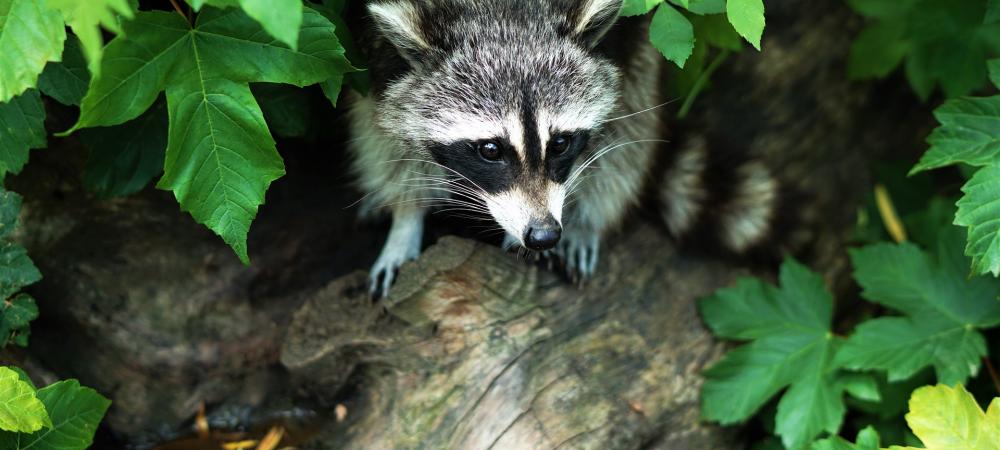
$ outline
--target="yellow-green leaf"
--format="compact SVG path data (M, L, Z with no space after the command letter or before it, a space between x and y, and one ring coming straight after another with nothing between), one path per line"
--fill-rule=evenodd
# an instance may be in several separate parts
M909 402L910 411L906 416L907 424L928 450L1000 450L1000 398L994 399L985 414L971 395L960 384L953 388L945 385L923 387L914 391ZM903 449L908 447L894 447L889 449Z
M0 367L0 430L29 433L37 431L45 427L52 428L52 423L46 411L44 404L36 397L35 392L31 385L21 380L17 372L7 367Z

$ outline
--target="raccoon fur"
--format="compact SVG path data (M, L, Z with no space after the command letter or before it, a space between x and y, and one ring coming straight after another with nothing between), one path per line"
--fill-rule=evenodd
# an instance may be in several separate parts
M386 295L400 265L420 255L425 215L436 208L491 216L506 234L505 245L522 247L558 259L573 278L585 279L597 271L602 239L619 225L650 183L658 194L663 221L672 234L681 237L704 221L716 189L706 184L705 174L718 164L697 140L677 149L664 141L665 129L657 107L667 101L661 91L664 59L648 42L648 18L618 18L623 0L379 0L367 3L360 38L372 78L372 94L352 100L349 116L354 140L350 146L359 186L366 194L361 208L364 215L390 214L392 224L384 246L369 275L373 294ZM722 245L735 251L745 251L765 239L772 219L777 185L766 168L749 162L729 169L728 198L710 211ZM671 163L663 170L654 170L663 153Z

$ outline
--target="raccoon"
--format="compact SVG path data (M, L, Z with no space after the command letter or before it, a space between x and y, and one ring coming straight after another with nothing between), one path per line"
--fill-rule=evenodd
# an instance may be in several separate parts
M597 271L602 239L619 225L653 179L662 217L671 233L681 237L700 222L713 191L706 186L704 174L717 164L697 141L673 151L663 138L665 129L658 107L666 100L661 88L664 59L649 43L647 18L618 18L623 0L379 0L368 3L361 39L369 64L373 90L369 96L352 98L349 115L353 137L350 147L359 187L366 193L361 208L365 217L388 213L393 221L384 246L369 275L372 295L386 295L401 264L420 255L425 216L434 208L489 215L505 233L505 246L522 248L558 259L573 279L586 279ZM717 214L724 246L740 251L757 244L767 233L777 187L763 166L743 165L731 171L732 194ZM667 169L655 171L660 153L669 153Z

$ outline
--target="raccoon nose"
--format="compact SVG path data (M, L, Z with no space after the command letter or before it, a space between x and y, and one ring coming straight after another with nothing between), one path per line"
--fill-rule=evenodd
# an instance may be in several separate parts
M538 251L542 251L551 249L559 242L561 235L561 227L556 223L549 225L542 225L532 226L527 230L524 241L526 246L530 249Z

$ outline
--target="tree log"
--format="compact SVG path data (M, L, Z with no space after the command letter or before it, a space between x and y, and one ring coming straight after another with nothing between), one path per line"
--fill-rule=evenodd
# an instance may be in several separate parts
M364 273L337 280L305 302L294 318L280 357L298 386L308 386L306 394L335 403L349 380L365 388L347 402L348 420L327 430L315 447L383 449L426 448L476 449L635 448L707 449L733 448L732 433L699 423L698 395L701 369L719 355L722 348L700 324L694 300L729 282L739 270L718 262L678 255L660 231L642 226L612 246L604 257L600 274L583 289L565 284L551 273L484 244L447 236L426 251L418 262L405 265L389 300L373 304L364 290Z

